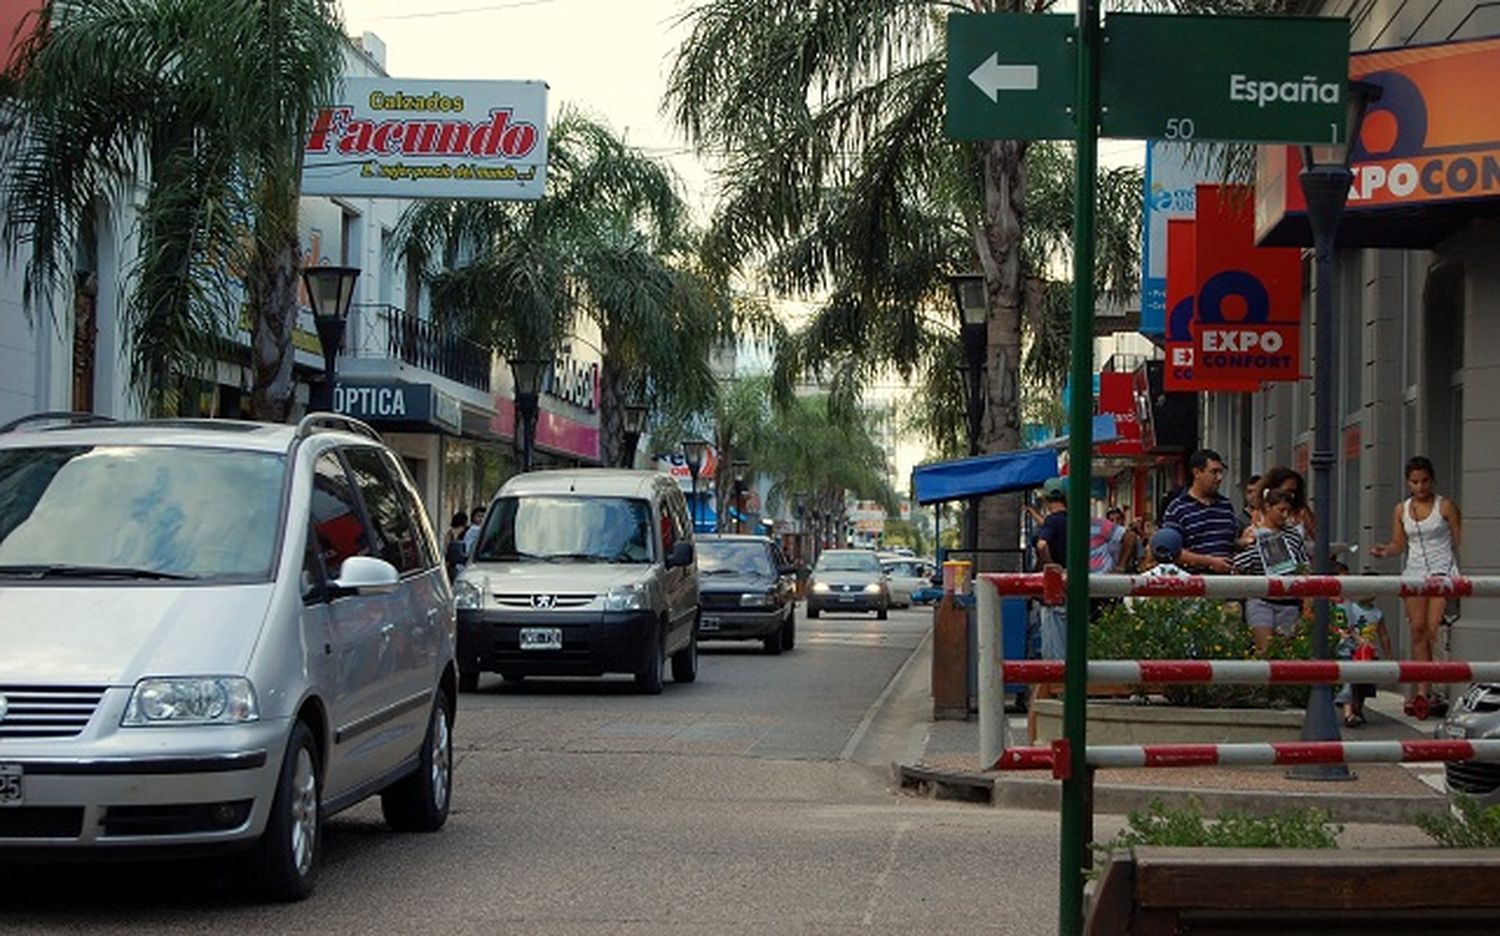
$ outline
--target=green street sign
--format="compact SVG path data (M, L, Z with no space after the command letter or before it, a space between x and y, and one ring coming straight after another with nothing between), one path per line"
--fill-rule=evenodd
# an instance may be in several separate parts
M1072 112L1075 96L1077 64L1072 15L994 14L952 14L947 19L946 135L956 139L1071 139L1075 134Z
M1346 130L1345 99L1349 54L1348 20L1300 17L1203 16L1117 13L1105 17L1100 75L1101 137L1229 141L1261 143L1341 143Z

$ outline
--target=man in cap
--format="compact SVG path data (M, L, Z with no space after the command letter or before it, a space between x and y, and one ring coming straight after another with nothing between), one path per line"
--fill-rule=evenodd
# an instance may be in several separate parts
M1067 513L1063 479L1053 477L1042 484L1042 499L1045 513L1040 514L1039 526L1033 536L1033 545L1040 564L1066 564ZM1062 606L1039 605L1039 658L1044 659L1066 659L1066 608ZM1038 684L1034 690L1033 699L1050 698L1056 694L1056 686L1052 684ZM1028 709L1028 733L1030 741L1034 743L1036 738L1036 708L1032 704Z

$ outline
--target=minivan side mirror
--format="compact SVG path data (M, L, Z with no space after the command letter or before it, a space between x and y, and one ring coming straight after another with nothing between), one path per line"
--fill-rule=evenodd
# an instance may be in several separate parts
M667 558L666 563L666 568L673 568L693 565L695 558L694 547L690 542L680 541L674 545Z
M353 556L344 560L339 578L331 583L330 597L358 594L378 594L394 591L400 584L399 574L393 565L384 560L369 556Z

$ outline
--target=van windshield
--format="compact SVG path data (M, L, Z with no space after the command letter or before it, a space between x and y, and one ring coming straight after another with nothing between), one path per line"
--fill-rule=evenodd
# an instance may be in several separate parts
M500 498L487 517L475 549L475 561L588 561L630 563L651 563L655 555L649 502L643 499L554 495Z
M278 539L285 461L280 454L177 446L31 446L0 450L0 578L269 579Z

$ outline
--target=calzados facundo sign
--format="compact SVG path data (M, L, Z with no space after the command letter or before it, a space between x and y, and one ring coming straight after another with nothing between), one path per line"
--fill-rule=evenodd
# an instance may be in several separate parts
M385 78L344 79L338 101L318 112L308 135L304 153L303 194L325 196L529 200L543 197L546 162L546 85L538 81L431 81Z

